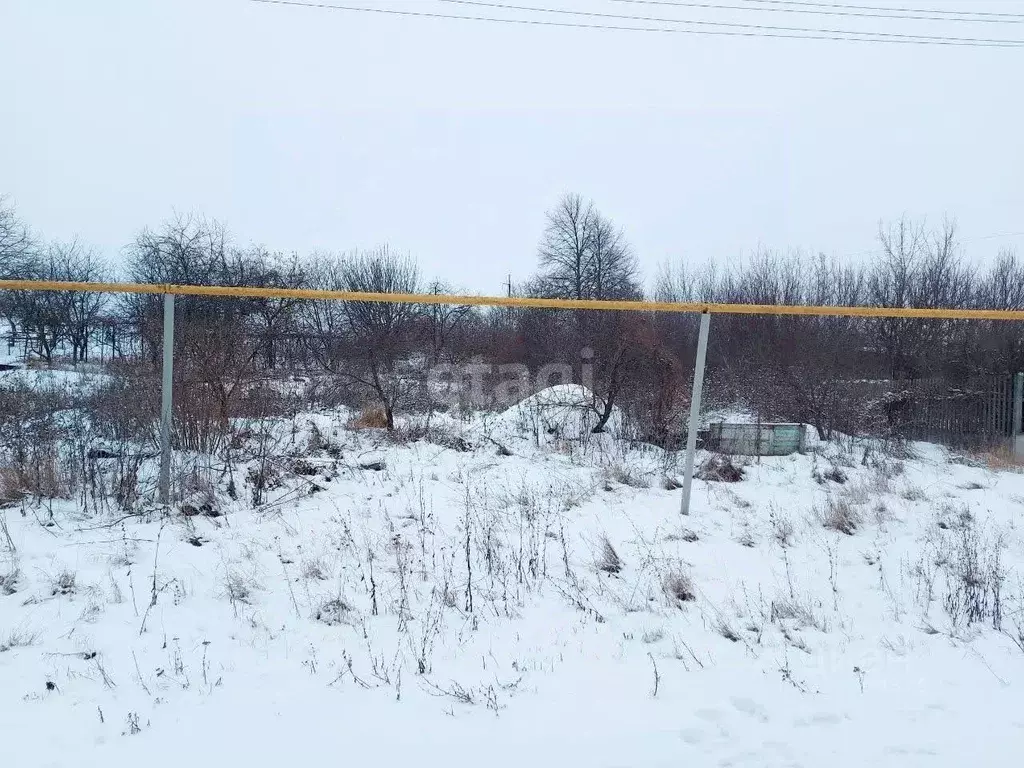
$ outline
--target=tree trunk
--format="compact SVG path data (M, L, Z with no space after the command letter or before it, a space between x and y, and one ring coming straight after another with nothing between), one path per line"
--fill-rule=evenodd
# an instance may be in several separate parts
M593 434L603 433L613 411L615 394L613 391L609 391L604 401L603 407L599 412L599 418L597 423L592 430Z

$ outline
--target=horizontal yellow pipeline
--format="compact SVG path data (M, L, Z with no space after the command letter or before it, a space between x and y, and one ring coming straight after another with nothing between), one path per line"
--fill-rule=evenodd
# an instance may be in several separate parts
M579 300L548 298L504 297L433 294L379 293L300 289L152 284L0 280L0 290L99 292L138 294L164 294L240 298L267 298L454 305L462 305L572 310L587 310L792 316L846 316L850 317L970 320L1024 321L1024 311L1015 310L906 308L733 304L682 302Z

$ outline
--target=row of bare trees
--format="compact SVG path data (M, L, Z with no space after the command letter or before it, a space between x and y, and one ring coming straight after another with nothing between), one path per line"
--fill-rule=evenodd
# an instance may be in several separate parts
M104 296L94 293L8 292L0 294L0 313L7 321L12 333L17 329L25 337L34 353L47 362L51 362L58 349L67 344L74 363L88 360L90 341L104 311ZM40 243L0 197L0 277L49 281L104 282L111 272L106 263L96 252L77 241Z
M206 421L223 424L244 412L251 385L282 373L320 373L335 391L378 406L389 430L398 414L418 400L429 407L431 392L424 385L426 369L440 362L522 363L532 368L555 362L569 363L577 380L591 384L598 431L605 428L617 406L631 413L644 438L668 445L679 439L690 379L697 324L693 316L651 313L493 309L371 302L305 301L295 299L178 297L175 370L184 403L201 403ZM955 224L948 222L934 230L905 219L880 229L878 257L863 263L762 252L740 265L663 264L649 294L645 292L637 259L625 233L583 196L566 195L549 211L538 249L536 274L515 289L523 295L589 299L688 301L754 304L808 304L842 306L1024 308L1024 263L1008 251L986 270L971 265L959 244ZM710 394L724 401L742 401L765 416L814 423L821 435L882 429L885 413L858 382L1012 372L1024 368L1024 348L1016 323L717 315L709 355ZM445 284L425 281L413 259L384 249L368 253L300 256L235 245L225 227L197 216L179 216L155 230L144 229L125 250L123 277L136 282L322 289L382 293L450 293ZM90 341L105 324L115 324L134 340L119 353L128 362L158 364L161 334L160 297L56 292L0 292L0 314L44 362L65 354L73 363L89 359ZM116 272L80 243L45 243L32 235L9 205L0 204L0 276L55 280L105 280Z

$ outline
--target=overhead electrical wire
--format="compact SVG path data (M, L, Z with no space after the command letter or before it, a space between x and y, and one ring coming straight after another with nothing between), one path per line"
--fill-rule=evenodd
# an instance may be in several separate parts
M870 31L854 31L837 29L781 26L751 23L702 20L687 20L659 17L616 14L601 12L518 5L480 0L438 0L443 3L500 10L613 20L692 25L700 27L706 27L792 33L807 33L835 35L853 34L873 38L958 43L989 44L1004 44L1008 46L1024 46L1024 40L958 37Z
M868 42L894 44L927 45L980 48L1021 48L1024 41L1005 40L989 42L973 42L968 39L949 38L929 39L913 36L901 38L873 37L869 34L852 30L833 33L828 32L801 34L771 31L767 29L734 30L716 29L688 29L677 27L656 27L610 24L593 24L532 18L503 18L491 16L449 14L429 11L417 11L292 0L248 0L260 4L417 18L484 22L511 25L638 32L649 33L700 35L709 36L850 42ZM673 20L673 24L691 24L695 22L683 20Z
M806 2L787 2L783 0L745 0L749 3L772 3L766 7L758 7L754 5L736 5L688 0L610 0L614 2L635 5L664 6L691 9L740 11L746 13L780 13L878 19L971 23L1024 24L1024 14L979 13L968 11L945 11L938 9L883 8L879 7Z
M744 0L749 3L756 3L768 5L783 5L822 8L833 9L831 8L892 12L927 14L937 14L953 16L974 16L1024 20L1024 13L1016 13L989 11L972 11L961 9L951 9L900 7L893 8L881 6L870 6L850 4L821 2L810 0Z

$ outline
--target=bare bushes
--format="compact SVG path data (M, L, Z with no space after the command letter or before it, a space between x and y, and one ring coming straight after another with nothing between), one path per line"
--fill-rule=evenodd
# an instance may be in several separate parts
M816 467L812 470L812 477L819 485L824 485L830 482L841 485L846 483L848 478L846 473L838 465L833 465L823 471Z
M336 626L348 623L352 615L353 608L343 599L339 597L325 598L319 603L315 610L313 615L316 620L329 626Z
M391 441L398 444L406 444L422 440L440 446L462 453L471 451L475 445L456 427L444 420L432 421L432 413L424 417L411 418L397 425L388 435Z
M725 455L716 455L711 456L702 463L695 475L698 479L711 482L720 482L733 483L741 481L745 474L743 467L734 463L732 457Z
M992 471L1024 472L1024 459L1018 456L1007 446L998 446L988 450L961 457L960 460L971 465L984 467Z
M598 570L610 574L617 574L622 570L623 566L622 560L606 535L603 535L599 542L599 551L595 564Z
M821 524L826 528L847 535L852 535L864 524L864 518L862 513L847 496L830 496L826 501L824 507L816 510L816 514Z
M255 593L261 590L262 586L254 575L243 571L232 566L225 571L223 585L226 596L237 611L239 605L249 605Z
M51 592L53 596L61 595L66 596L74 594L77 590L77 577L76 573L68 569L64 569L52 577L51 584Z
M6 633L0 636L0 653L4 653L14 649L28 647L34 644L38 640L39 634L22 628L17 628Z
M69 476L62 462L68 458L62 438L63 431L67 429L68 413L75 404L72 394L66 387L54 386L35 388L20 380L0 385L0 504L15 502L26 496L35 496L43 498L68 498L74 489L74 478Z
M773 509L770 513L770 521L772 533L772 538L784 549L792 546L794 542L795 532L793 524L789 517L778 513Z
M662 577L662 589L671 602L678 604L695 601L697 597L695 587L690 576L680 567L672 567Z
M808 598L802 599L792 596L781 596L770 603L769 618L772 623L780 625L784 628L788 627L803 629L815 629L823 633L829 631L829 625L822 615L822 606Z
M139 499L140 471L148 456L154 456L156 399L145 379L130 369L114 367L108 376L74 390L65 384L53 384L43 377L27 380L15 379L0 385L0 505L24 498L49 499L78 497L82 510L101 511L112 498L120 509L133 510Z
M0 506L11 505L26 497L35 497L47 499L68 498L70 494L70 485L59 469L56 456L52 453L32 458L29 465L10 464L0 467Z
M142 365L122 364L109 365L108 372L99 385L93 389L84 405L91 417L95 420L99 436L109 443L110 453L120 453L156 445L158 420L160 411L160 399L159 384L153 372Z
M382 407L376 406L366 406L361 409L359 413L350 418L346 425L348 429L353 430L379 429L383 430L388 428L388 420L387 415Z
M9 566L0 571L0 596L8 596L16 593L21 573L18 562L18 554L8 525L5 511L0 505L0 547L6 549L6 555L10 562Z
M616 462L605 468L604 473L606 481L606 487L611 488L607 483L611 482L633 488L640 489L650 488L651 484L649 477L635 467L623 462Z
M0 596L9 596L15 594L18 588L18 583L21 576L20 570L16 566L5 572L0 572Z
M216 507L216 477L228 477L229 495L236 499L233 471L237 464L255 463L253 502L258 507L268 484L270 454L278 446L278 422L297 411L297 397L290 393L288 382L258 377L246 366L236 361L230 365L212 351L196 358L192 344L178 352L184 360L175 383L172 443L180 463L173 469L172 486L176 500L189 505ZM86 477L90 486L89 495L98 499L112 499L119 509L129 512L136 510L154 486L146 486L144 478L150 476L158 458L159 386L151 368L144 364L113 364L109 373L79 406L91 429L91 442L86 451ZM204 360L213 366L208 370L200 370ZM191 338L186 328L186 342Z
M938 602L954 630L980 623L989 623L995 630L1002 630L1004 620L1003 591L1007 578L1003 557L1007 544L1004 533L997 529L993 530L978 522L966 506L948 506L939 509L935 527L927 542L925 551L913 569L917 598L926 618L933 602Z
M1005 545L1002 535L997 533L992 539L984 538L972 521L961 525L954 536L951 549L943 565L946 578L946 589L943 598L943 606L953 625L964 623L969 624L990 621L994 629L1001 630L1003 617L1002 602L1002 589L1006 576L1002 562L1002 555Z

